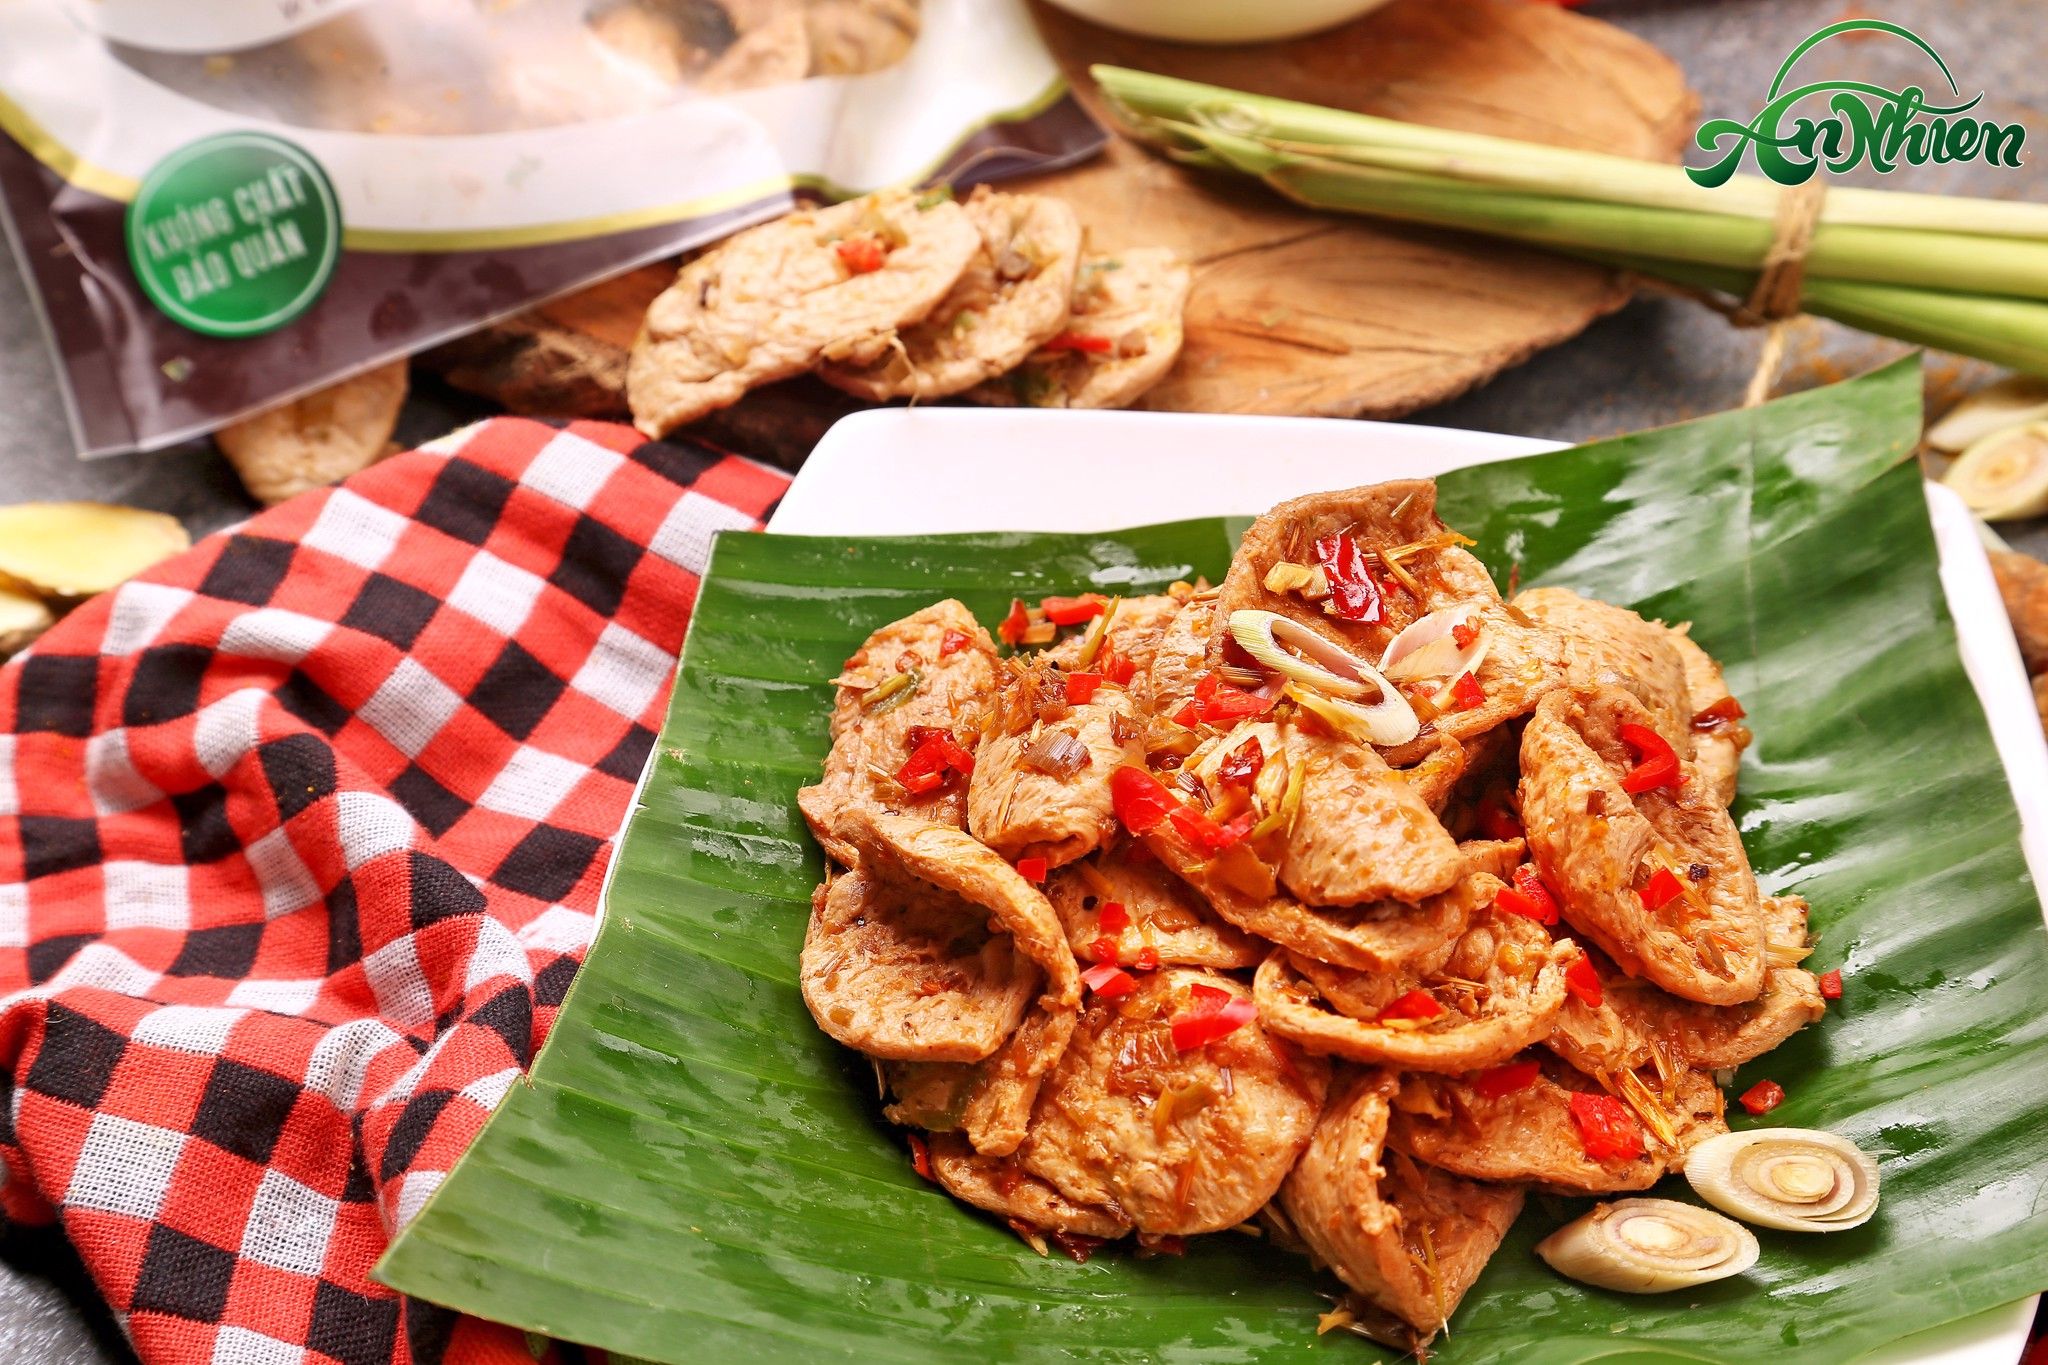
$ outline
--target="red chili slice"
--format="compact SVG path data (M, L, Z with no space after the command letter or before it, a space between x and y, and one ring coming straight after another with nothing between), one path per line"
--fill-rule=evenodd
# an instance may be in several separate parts
M1252 1000L1212 988L1198 986L1193 988L1197 999L1195 1008L1174 1016L1169 1024L1173 1043L1177 1051L1192 1050L1229 1035L1256 1017L1256 1008ZM1204 992L1225 997L1221 1003L1203 999Z
M1408 992L1385 1007L1378 1017L1382 1020L1425 1020L1434 1018L1444 1013L1444 1007L1424 990L1416 989Z
M1088 956L1099 964L1115 964L1119 958L1119 946L1115 937L1106 934L1098 937L1089 945Z
M1477 627L1463 622L1453 623L1451 632L1454 643L1459 650L1469 649L1477 640L1479 632Z
M1842 998L1843 990L1842 973L1838 968L1821 975L1817 980L1820 993L1824 999L1834 1000Z
M973 643L972 637L964 632L949 628L943 634L938 656L943 658L968 647Z
M1498 1099L1527 1088L1537 1080L1541 1071L1541 1061L1530 1060L1509 1064L1479 1073L1471 1079L1470 1084L1475 1094L1484 1099Z
M1265 756L1260 740L1253 734L1223 759L1217 770L1218 781L1223 785L1249 787L1255 783L1264 766Z
M1645 909L1653 912L1659 910L1683 894L1683 885L1669 869L1659 868L1637 893Z
M974 764L973 756L948 732L936 727L916 727L911 735L919 741L910 756L895 774L895 779L904 790L914 795L929 793L944 785L950 776L949 770L971 775Z
M1096 669L1105 680L1121 686L1131 682L1136 673L1136 663L1117 652L1113 640L1104 639L1098 650L1095 662Z
M1624 723L1619 728L1620 737L1636 755L1638 762L1623 778L1622 785L1630 794L1641 794L1660 787L1678 788L1682 783L1678 757L1670 744L1652 728L1632 723Z
M936 1180L930 1161L928 1145L920 1135L911 1132L908 1136L915 1173L929 1182Z
M1774 1081L1763 1080L1758 1082L1739 1097L1739 1102L1751 1115L1762 1115L1778 1107L1787 1097L1783 1087Z
M1112 350L1114 343L1112 338L1069 331L1063 331L1044 343L1041 349L1056 352L1078 352L1090 354L1106 354Z
M1486 800L1479 809L1479 821L1482 832L1488 839L1498 841L1510 841L1525 837L1525 830L1501 798Z
M1511 885L1498 891L1493 903L1495 908L1525 917L1545 925L1558 924L1560 917L1560 906L1533 864L1525 863L1513 872Z
M1107 599L1097 594L1085 594L1078 597L1051 596L1041 600L1041 609L1048 620L1054 624L1063 626L1077 624L1100 614L1106 609Z
M836 253L841 261L851 273L857 275L871 273L883 267L887 254L882 242L873 236L863 235L845 239L836 244Z
M1182 809L1181 804L1158 778L1141 768L1126 765L1118 768L1112 775L1110 783L1113 807L1120 822L1132 833L1141 836L1153 832L1176 811Z
M1007 644L1013 648L1019 645L1030 626L1028 610L1022 599L1013 599L1009 613L998 626L998 635Z
M1198 681L1194 695L1194 702L1200 721L1224 726L1239 719L1266 713L1274 704L1274 698L1260 696L1226 684L1220 673L1210 672Z
M1146 946L1140 950L1136 960L1136 966L1144 970L1157 970L1161 965L1161 959L1156 947Z
M1017 873L1027 881L1043 884L1048 873L1047 859L1040 857L1026 857L1018 860L1015 866Z
M1066 700L1073 705L1082 705L1090 701L1103 679L1099 673L1089 672L1077 672L1066 675L1065 684Z
M1103 999L1113 999L1127 994L1136 987L1135 977L1112 962L1100 964L1081 973L1081 981L1097 997Z
M1219 824L1202 812L1186 806L1177 806L1168 816L1176 831L1193 846L1202 851L1210 853L1220 852L1237 842L1242 834L1234 834L1229 827Z
M1582 954L1567 970L1565 980L1567 991L1592 1009L1600 1007L1604 999L1604 990L1589 958Z
M1458 710L1474 710L1485 704L1486 698L1483 689L1471 673L1463 673L1458 678L1451 688L1451 698Z
M1129 926L1130 918L1127 908L1124 904L1112 901L1102 904L1099 917L1099 925L1106 933L1120 934Z
M1349 533L1319 538L1313 545L1313 554L1331 590L1327 608L1331 614L1343 620L1376 624L1384 619L1385 611L1381 590L1368 570L1363 553Z
M1643 1155L1645 1150L1642 1131L1637 1121L1622 1102L1610 1095L1575 1091L1569 1099L1570 1113L1578 1129L1583 1150L1588 1157L1597 1162L1616 1158L1634 1159Z
M1734 696L1726 696L1695 713L1691 719L1691 727L1696 730L1711 731L1743 718L1748 714Z

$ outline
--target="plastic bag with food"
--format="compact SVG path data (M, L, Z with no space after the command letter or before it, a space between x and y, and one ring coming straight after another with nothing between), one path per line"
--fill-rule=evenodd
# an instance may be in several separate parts
M0 10L0 214L47 320L80 453L159 447L207 431L619 271L693 247L812 199L940 178L964 184L1062 164L1098 149L1103 136L1070 97L1021 0L315 0L291 6L253 0L194 7L164 0L21 0Z

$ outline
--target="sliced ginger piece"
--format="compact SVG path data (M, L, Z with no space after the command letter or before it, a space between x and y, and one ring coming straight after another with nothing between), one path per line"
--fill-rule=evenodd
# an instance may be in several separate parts
M234 466L251 496L271 505L355 473L385 456L408 389L407 363L401 358L225 427L215 434L216 443Z
M22 503L0 508L0 585L37 598L80 598L112 588L166 558L190 547L189 537L178 521L168 515L125 506L90 502Z
M54 622L55 616L44 603L35 598L0 588L0 659L4 659L26 647Z

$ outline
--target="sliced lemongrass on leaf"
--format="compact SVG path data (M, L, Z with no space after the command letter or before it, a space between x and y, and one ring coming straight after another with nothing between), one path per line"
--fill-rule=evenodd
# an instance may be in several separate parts
M1857 1227L1870 1220L1878 1201L1879 1173L1875 1161L1849 1141L1829 1132L1791 1128L1768 1128L1720 1134L1700 1143L1689 1152L1684 1174L1696 1193L1720 1210L1752 1224L1788 1231L1834 1232Z
M1325 695L1346 698L1367 698L1395 691L1378 669L1310 628L1272 611L1248 610L1232 611L1228 624L1233 639L1264 668Z
M1548 1265L1569 1278L1624 1293L1660 1293L1739 1275L1755 1264L1761 1251L1757 1238L1745 1227L1715 1212L1668 1199L1630 1198L1602 1204L1538 1242L1535 1251Z
M190 539L175 517L135 508L91 502L24 503L0 508L0 582L12 583L27 594L47 598L78 598L110 589L168 557L189 548Z
M1408 701L1390 683L1382 688L1380 700L1369 705L1330 697L1294 681L1288 681L1282 693L1338 732L1375 746L1392 746L1407 743L1419 734L1420 722Z
M55 616L44 603L36 598L0 588L0 659L4 659L26 647L54 622Z
M1962 497L1970 508L1989 521L2034 517L2048 511L2048 420L2001 429L1973 443L1942 476L1942 482Z
M1987 436L2013 426L2048 418L2048 379L2027 375L2011 375L1964 398L1925 431L1925 441L1934 449L1950 454L1961 452Z
M1483 627L1470 645L1460 647L1455 638L1456 627L1467 625L1480 613L1476 605L1467 604L1435 610L1412 623L1390 641L1378 666L1389 679L1404 681L1423 678L1450 677L1476 669L1478 660L1485 654L1487 642Z

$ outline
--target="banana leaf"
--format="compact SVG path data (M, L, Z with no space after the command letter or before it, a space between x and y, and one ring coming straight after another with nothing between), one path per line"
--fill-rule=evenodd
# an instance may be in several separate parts
M818 1033L798 997L795 963L820 862L792 803L826 751L827 681L871 627L950 594L993 621L1013 598L1077 590L1140 591L1223 569L1244 522L1215 519L1091 535L1006 534L870 540L729 534L720 540L696 610L664 736L618 858L601 932L536 1065L381 1263L380 1279L410 1294L522 1327L654 1360L1383 1360L1380 1347L1315 1330L1333 1280L1248 1236L1198 1238L1182 1258L1045 1259L913 1174L902 1135L883 1122L870 1068ZM1884 1203L1872 1224L1830 1237L1763 1232L1763 1260L1745 1277L1663 1297L1624 1297L1563 1282L1531 1255L1532 1243L1585 1204L1536 1198L1455 1319L1442 1362L1849 1360L1884 1342L2048 1288L2048 1140L2039 1109L2048 1089L2048 938L2017 840L2017 814L1955 644L1912 450L1920 428L1918 367L1908 364L1745 412L1444 476L1445 519L1477 538L1497 577L1566 584L1682 621L1724 662L1757 732L1736 814L1762 884L1811 898L1820 969L1843 967L1846 993L1822 1021L1736 1079L1776 1078L1790 1097L1766 1122L1833 1128L1881 1159Z

